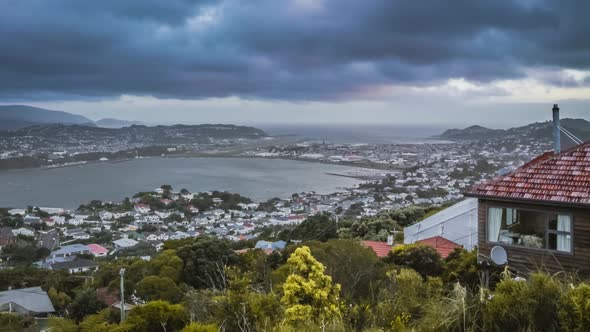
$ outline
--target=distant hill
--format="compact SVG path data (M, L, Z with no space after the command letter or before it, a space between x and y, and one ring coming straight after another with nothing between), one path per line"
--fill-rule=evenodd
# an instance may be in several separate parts
M447 130L437 137L448 140L480 142L486 144L492 144L495 146L503 146L512 151L518 145L525 145L536 144L548 149L552 149L553 139L553 125L552 121L545 121L508 129L490 129L479 126L473 126L462 129L453 129ZM562 127L566 129L578 138L584 142L590 141L590 122L583 119L577 119L565 118L560 121ZM576 145L573 141L563 134L561 134L561 149L564 150L572 147Z
M472 126L462 129L449 129L442 133L439 138L451 140L470 140L507 139L512 139L522 137L526 137L530 139L552 139L553 122L551 121L533 123L528 125L506 129L491 129L480 126ZM562 127L568 130L583 141L590 141L590 122L583 119L577 119L565 118L560 121ZM568 144L566 136L562 135L562 142Z
M0 132L0 140L4 140L5 144L9 144L7 149L18 149L18 145L22 144L23 139L28 140L35 144L37 148L52 148L59 147L63 149L70 145L77 146L81 145L114 146L154 146L188 144L208 144L215 140L252 139L267 137L266 132L253 127L217 124L188 125L156 126L133 125L128 127L118 128L104 128L81 125L45 124L22 128L17 130Z
M45 109L22 105L0 105L0 130L14 130L40 124L68 124L87 125L94 126L94 122L86 117L65 112L49 110Z
M501 135L506 131L499 129L492 129L486 128L482 126L475 125L462 129L449 129L442 133L439 138L442 138L452 140L478 140L494 138Z
M140 125L143 123L136 121L132 121L122 120L111 118L105 118L99 120L95 122L97 127L108 128L120 128L129 127L133 125Z

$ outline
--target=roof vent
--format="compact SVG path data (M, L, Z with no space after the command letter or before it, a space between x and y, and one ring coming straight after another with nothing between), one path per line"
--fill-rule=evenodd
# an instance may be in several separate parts
M387 240L387 245L389 246L393 246L394 238L392 235L388 235Z

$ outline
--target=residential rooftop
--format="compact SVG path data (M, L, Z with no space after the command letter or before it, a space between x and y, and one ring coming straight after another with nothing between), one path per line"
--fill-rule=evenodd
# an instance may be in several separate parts
M536 201L540 203L549 203L583 205L590 207L590 141L558 154L549 151L541 155L512 172L475 186L464 195L468 196L498 199Z

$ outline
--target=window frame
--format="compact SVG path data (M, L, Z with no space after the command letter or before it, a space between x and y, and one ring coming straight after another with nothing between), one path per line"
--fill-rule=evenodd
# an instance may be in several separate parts
M488 205L486 209L485 218L485 243L505 247L528 250L543 252L549 252L554 254L558 254L572 256L574 255L574 230L575 220L572 212L563 212L550 210L546 210L539 208L525 208L495 204L493 205ZM552 214L561 215L566 215L570 217L571 226L571 233L555 230L549 230L549 218L546 218L545 223L544 244L545 248L535 248L512 244L508 244L499 242L489 241L488 235L489 231L489 211L491 208L512 209L544 213L548 215ZM571 241L570 251L560 251L556 249L551 249L547 248L549 239L549 233L554 234L569 234Z

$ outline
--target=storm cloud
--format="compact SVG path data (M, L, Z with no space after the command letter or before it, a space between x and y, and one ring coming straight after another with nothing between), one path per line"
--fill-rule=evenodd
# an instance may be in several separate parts
M196 99L236 96L240 98L297 101L328 101L353 99L385 86L409 86L426 87L458 78L478 83L527 78L532 70L568 69L590 70L590 21L586 16L590 11L590 1L502 1L490 0L418 1L396 0L247 0L142 0L112 0L90 1L66 0L5 0L0 3L0 101L21 100L56 100L106 98L124 95L153 96L157 98ZM579 81L553 75L539 75L547 85L565 86L588 83L588 79Z

